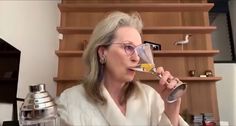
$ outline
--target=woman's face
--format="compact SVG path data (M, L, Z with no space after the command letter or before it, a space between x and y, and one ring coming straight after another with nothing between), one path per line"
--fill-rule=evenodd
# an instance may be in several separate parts
M130 68L134 67L138 64L140 59L138 55L134 50L134 48L142 43L141 37L139 33L135 28L129 27L122 27L118 29L115 34L115 38L113 42L114 43L110 45L109 48L105 49L104 52L106 59L105 72L105 76L109 76L109 77L118 81L125 82L132 81L135 75L135 71L131 70Z

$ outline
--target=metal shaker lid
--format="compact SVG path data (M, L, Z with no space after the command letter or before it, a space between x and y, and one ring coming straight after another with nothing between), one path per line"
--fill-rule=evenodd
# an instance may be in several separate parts
M46 90L45 88L45 84L37 84L39 85L35 85L29 86L29 92L22 105L20 109L20 119L23 120L35 120L47 118L53 117L57 115L57 112L56 105L52 98Z
M29 91L32 93L41 92L45 92L46 91L45 88L45 84L40 84L36 85L30 85L29 87Z

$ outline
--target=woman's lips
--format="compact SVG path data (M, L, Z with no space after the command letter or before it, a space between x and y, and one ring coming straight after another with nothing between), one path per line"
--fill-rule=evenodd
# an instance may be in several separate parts
M127 73L130 75L133 75L137 72L131 69L128 69Z
M136 71L135 70L134 68L136 67L132 67L128 68L128 70L132 71Z
M135 66L131 66L131 67L126 68L131 71L135 71L135 68L134 70Z

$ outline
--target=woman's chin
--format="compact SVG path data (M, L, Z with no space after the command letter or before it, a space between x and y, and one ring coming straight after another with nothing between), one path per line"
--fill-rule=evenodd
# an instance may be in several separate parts
M134 79L134 75L131 76L130 74L128 77L127 75L127 81L133 81Z
M132 71L130 70L126 73L122 74L123 77L121 77L125 80L124 81L128 82L134 80L135 75L135 71Z

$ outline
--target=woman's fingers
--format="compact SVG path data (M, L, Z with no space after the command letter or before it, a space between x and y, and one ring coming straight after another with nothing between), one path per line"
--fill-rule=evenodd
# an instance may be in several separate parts
M173 79L171 79L171 80L167 85L168 88L171 89L175 88L177 83L177 80Z
M164 71L163 67L158 67L157 69L157 73L159 74L161 78L159 82L160 86L159 85L159 90L163 91L164 90L169 89L173 89L175 87L179 80L177 79L179 78L174 78L169 71Z
M157 67L156 71L158 72L156 73L161 75L164 71L164 68L162 67Z
M170 95L171 91L173 91L173 89L177 86L179 82L182 82L177 78L173 77L169 71L166 71L162 68L164 67L159 67L158 69L157 67L157 72L160 78L159 83L156 87L157 92L161 95L162 99L166 102L167 97Z
M162 85L168 84L169 82L168 81L170 80L170 76L171 76L170 72L166 71L161 74L161 78L159 83Z

